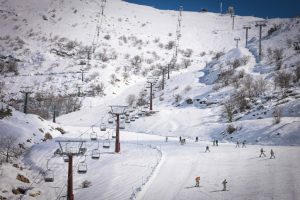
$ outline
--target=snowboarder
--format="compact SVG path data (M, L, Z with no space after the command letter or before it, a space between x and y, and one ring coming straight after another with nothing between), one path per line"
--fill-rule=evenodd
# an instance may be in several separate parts
M264 148L261 148L260 153L261 153L259 157L261 157L263 155L265 157L267 156L263 153L266 152L262 149Z
M168 142L168 136L166 136L165 141L166 142Z
M198 142L198 135L195 140L195 142Z
M195 179L196 183L195 187L199 187L200 181L200 176L197 176Z
M275 159L274 151L271 149L270 154L271 154L270 159L274 158Z
M246 144L245 146L246 143L246 141L245 139L242 143L242 148L246 148Z
M208 152L206 151L210 152L209 147L210 146L206 146L206 148L205 152Z
M216 146L218 146L218 140L214 141L216 142Z
M216 140L213 140L213 146L215 146Z
M222 181L223 187L223 191L226 191L226 187L227 181L225 178L223 182Z
M239 142L238 140L236 143L236 147L234 148L239 148L240 147Z

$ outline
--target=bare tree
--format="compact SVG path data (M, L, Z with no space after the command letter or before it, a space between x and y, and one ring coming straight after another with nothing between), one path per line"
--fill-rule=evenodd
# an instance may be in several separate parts
M254 83L253 78L252 76L248 74L249 75L247 75L243 78L242 83L244 88L247 92L247 94L249 98L252 97L253 92L253 88L252 90Z
M279 72L278 72L274 79L275 87L275 89L277 85L278 86L282 89L282 92L284 95L287 89L288 87L289 89L291 78L292 80L292 76L289 72L281 71Z
M274 119L274 123L276 124L280 123L282 114L282 109L281 108L277 106L278 107L275 107L273 114Z
M262 77L258 77L260 78L256 79L253 86L254 86L254 92L256 96L258 96L264 94L265 90L266 92L267 86L267 81Z
M0 139L0 153L1 157L4 157L6 163L13 159L11 158L16 158L21 155L22 151L22 149L21 148L17 146L17 137L13 136L9 135L11 136L1 136Z
M235 108L234 101L231 97L230 99L223 102L223 112L226 116L226 117L230 123L231 121L232 123Z

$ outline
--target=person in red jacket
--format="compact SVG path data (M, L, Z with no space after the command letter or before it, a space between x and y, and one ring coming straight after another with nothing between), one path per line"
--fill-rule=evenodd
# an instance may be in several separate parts
M195 187L199 187L200 181L200 176L197 176L195 179L196 183Z

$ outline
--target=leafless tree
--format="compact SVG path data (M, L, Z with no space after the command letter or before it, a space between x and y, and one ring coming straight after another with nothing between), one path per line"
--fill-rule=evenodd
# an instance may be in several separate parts
M234 101L231 97L230 99L223 102L223 112L230 123L231 121L232 123L235 108Z
M22 151L22 150L17 144L17 137L13 136L9 135L11 136L0 136L0 154L5 160L5 162L8 162L14 158L16 158L21 155Z
M254 92L256 96L258 96L264 94L264 93L267 89L267 81L262 77L260 77L254 81Z
M280 123L282 115L282 109L281 108L277 106L278 107L275 107L273 114L274 119L274 123L276 124Z

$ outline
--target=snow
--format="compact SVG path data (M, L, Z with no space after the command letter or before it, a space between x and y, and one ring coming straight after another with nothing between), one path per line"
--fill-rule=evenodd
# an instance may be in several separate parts
M31 86L33 92L45 91L50 94L75 94L80 85L83 91L89 90L93 84L105 83L105 95L93 97L81 97L82 107L78 111L57 117L56 124L32 114L25 114L13 109L13 115L0 120L0 135L12 135L18 137L18 143L23 143L27 149L20 159L12 160L24 169L13 168L11 163L3 163L0 168L0 195L10 199L33 199L54 200L66 195L67 165L61 156L53 155L59 146L56 140L64 139L81 140L86 141L87 153L74 158L74 191L75 199L260 199L300 199L300 180L299 157L300 134L299 83L293 83L287 96L282 95L280 90L273 87L273 80L276 74L276 63L268 58L267 49L284 48L284 55L282 69L292 73L295 67L299 65L299 54L287 45L287 40L297 38L299 34L299 18L289 19L269 19L263 30L263 60L258 63L258 30L254 26L259 18L246 16L235 16L235 30L231 30L231 16L211 13L183 12L183 18L179 50L185 50L189 48L193 50L191 57L186 57L179 51L178 64L183 58L193 61L189 67L171 71L171 79L166 79L165 90L156 90L153 102L155 114L140 117L120 131L121 153L114 153L114 140L111 135L115 130L115 124L108 124L110 105L127 105L126 98L131 94L138 96L145 88L147 78L159 71L159 67L167 65L173 56L173 52L162 47L175 38L178 11L162 11L154 8L133 4L118 0L107 1L100 35L100 42L96 46L95 55L105 49L110 54L116 53L117 57L105 63L93 56L83 82L77 73L81 67L79 63L86 58L80 54L73 57L60 57L50 52L52 48L58 48L58 43L64 44L73 39L79 44L72 52L92 43L100 10L100 1L85 0L81 1L64 0L48 1L27 0L23 2L14 0L4 1L0 3L3 10L0 14L1 33L0 48L4 56L11 55L21 60L19 67L20 76L8 75L0 75L5 84L1 90L4 94L4 100L8 101L13 98L21 98L19 91L22 86ZM267 81L267 89L264 94L251 100L251 109L236 114L232 123L228 123L222 113L222 104L236 89L230 85L216 89L218 76L222 70L230 70L230 62L247 57L248 62L234 69L235 74L241 72ZM146 74L134 72L130 59L136 55L142 56L141 71L150 70ZM273 113L277 105L282 108L282 117L279 123L274 123ZM54 171L54 183L44 182L45 171L49 169ZM246 24L252 25L247 48L244 41L245 31L242 27ZM11 189L21 186L28 189L26 195L13 195ZM86 174L77 174L77 166L84 161L89 168ZM31 180L29 184L19 182L15 179L18 173L23 174ZM100 148L101 153L99 161L91 158L92 149ZM270 35L266 33L275 24L281 24L279 30ZM235 148L235 142L247 141L247 148ZM225 130L229 124L238 129L229 135ZM15 50L17 38L24 40L23 47ZM129 68L130 79L123 79L124 67ZM82 189L80 185L84 180L91 181L91 186ZM49 132L53 136L52 140L42 141L44 134ZM107 149L101 146L106 139L111 140L111 147ZM267 157L259 158L260 147L265 149ZM222 191L222 182L225 178L228 182L227 187L228 191ZM199 188L194 187L196 175L201 177ZM90 141L90 135L95 130L98 141ZM112 73L120 80L114 84L110 83ZM276 159L269 159L269 153L272 148L275 152ZM235 48L235 37L241 37L239 48ZM100 131L99 126L103 123L107 124L107 131ZM187 144L179 145L179 136L187 140ZM212 140L219 139L219 147L212 146ZM29 193L41 191L39 196L32 198ZM55 76L40 73L68 73ZM58 126L67 132L63 135L57 130ZM219 59L213 58L219 52L224 53ZM204 153L206 145L210 146L211 152ZM112 37L108 40L102 38L107 34ZM127 37L127 43L119 38L123 36ZM199 142L195 142L195 137L199 137ZM169 142L164 142L167 135Z

